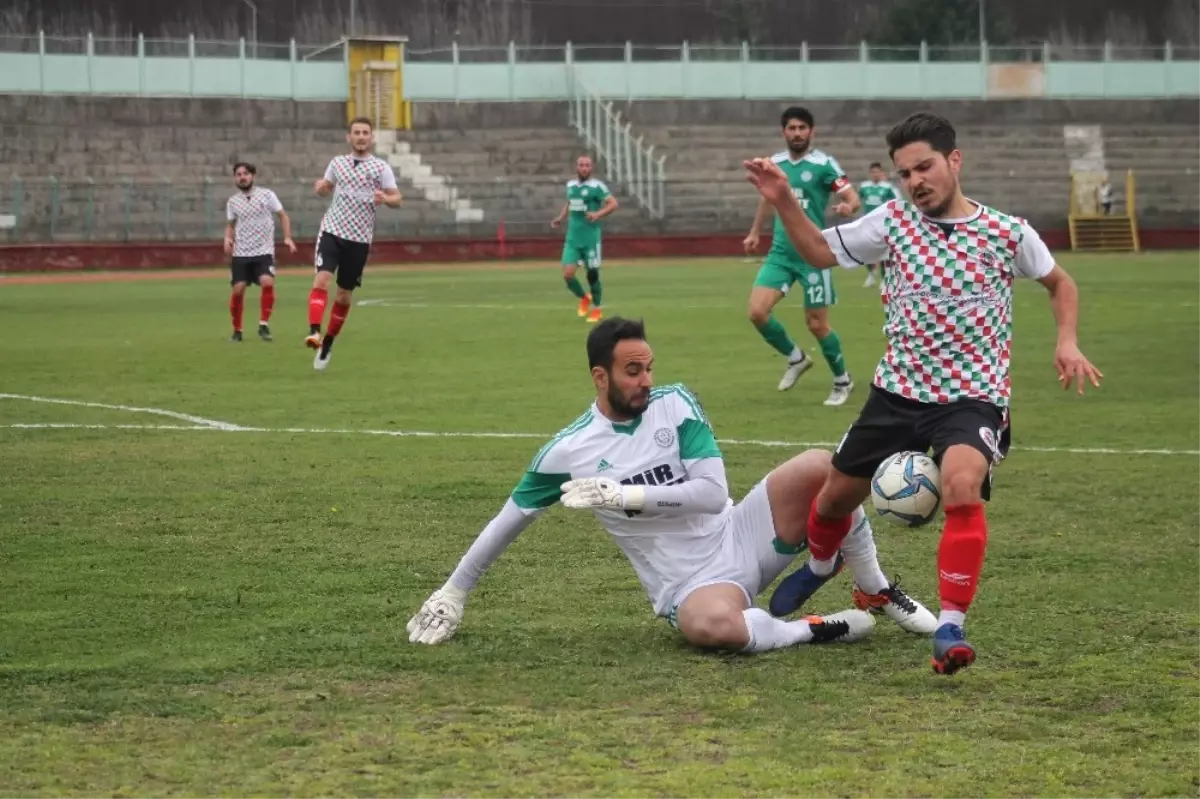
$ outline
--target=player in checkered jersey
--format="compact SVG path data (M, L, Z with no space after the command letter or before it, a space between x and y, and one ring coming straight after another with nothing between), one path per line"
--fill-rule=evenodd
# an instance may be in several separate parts
M233 327L232 342L243 341L242 328L245 290L249 282L261 287L258 334L263 341L272 341L269 322L275 300L274 291L274 214L279 217L286 245L293 254L297 249L292 238L290 220L276 194L271 190L255 186L256 166L246 162L238 162L233 170L237 192L227 201L227 224L224 240L224 252L232 257L230 309Z
M807 526L811 560L781 582L771 603L787 609L799 608L836 570L853 511L869 496L871 476L882 461L899 450L931 450L940 467L945 520L937 556L941 610L933 642L933 668L938 673L951 674L975 661L975 651L964 635L965 614L975 595L983 564L987 535L983 502L990 500L992 469L1007 453L1009 442L1010 361L1013 282L1020 277L1035 279L1047 289L1058 332L1054 363L1062 388L1099 386L1103 375L1085 358L1077 343L1078 291L1072 278L1057 263L1035 230L1022 219L986 207L964 196L958 180L963 159L952 124L937 115L917 112L896 126L886 136L890 154L912 202L893 199L858 220L822 231L801 211L783 174L768 158L744 162L749 179L779 212L789 238L808 263L821 268L881 263L888 347L877 369L868 401L835 450L830 476L811 506Z
M402 200L390 163L371 154L374 144L372 123L366 117L356 117L349 125L347 139L352 149L351 153L333 157L323 176L313 187L319 196L332 195L332 201L322 221L315 252L315 277L309 300L309 334L305 340L306 346L317 350L313 367L321 372L328 365L335 338L340 332L350 309L352 293L361 284L373 237L377 205L399 208ZM336 276L337 289L326 334L321 336L321 326L328 300L329 286Z

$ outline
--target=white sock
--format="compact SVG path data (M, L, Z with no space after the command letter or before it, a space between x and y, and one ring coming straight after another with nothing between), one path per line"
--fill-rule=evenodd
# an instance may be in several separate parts
M872 530L864 510L860 506L852 516L853 527L842 546L842 552L847 566L850 570L857 586L868 594L877 594L887 589L889 583L878 562L877 553Z
M749 643L740 651L750 653L757 653L811 641L813 636L809 623L805 621L783 621L772 616L765 610L758 608L749 608L742 612L749 634Z
M806 357L803 351L799 347L794 345L793 351L788 357L788 364L794 364L803 361Z
M812 572L818 576L827 576L833 573L836 560L836 554L835 557L827 560L819 560L814 557L810 557L809 566Z
M942 609L939 614L938 623L939 627L944 624L952 624L961 627L965 624L965 612L961 611Z

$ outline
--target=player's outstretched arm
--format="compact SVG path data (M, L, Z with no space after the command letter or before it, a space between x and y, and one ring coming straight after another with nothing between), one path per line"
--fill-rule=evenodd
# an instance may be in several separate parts
M829 268L837 265L838 261L818 227L808 218L793 193L786 176L779 167L768 158L757 158L743 162L749 180L769 204L774 207L786 234L799 254L809 265L819 268Z
M1093 387L1099 388L1103 375L1082 353L1078 345L1078 317L1079 297L1077 285L1071 276L1056 263L1049 272L1038 280L1048 291L1057 329L1057 340L1055 352L1055 364L1058 380L1065 391L1074 383L1080 396L1084 393L1085 381L1091 383Z
M627 485L608 478L586 478L567 481L560 486L563 492L562 503L567 508L594 510L601 509L622 510L633 515L645 511L667 516L686 516L698 514L717 514L723 511L729 498L726 476L723 461L719 456L699 460L687 465L688 480L675 485L661 486Z
M487 570L507 548L544 510L540 508L529 509L521 508L511 497L499 512L484 528L461 559L453 573L441 587L433 592L407 624L410 643L437 644L449 639L455 634L462 618L468 594Z

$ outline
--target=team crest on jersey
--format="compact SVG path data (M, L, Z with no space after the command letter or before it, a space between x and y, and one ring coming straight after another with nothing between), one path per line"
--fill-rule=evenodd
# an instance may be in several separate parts
M981 266L989 269L994 268L998 265L998 259L992 252L984 250L978 255L978 260Z
M800 174L800 179L804 182L809 182L813 179L813 175L810 171L806 170Z
M655 441L662 447L669 447L674 443L675 437L674 432L669 428L664 427L656 430L654 437Z

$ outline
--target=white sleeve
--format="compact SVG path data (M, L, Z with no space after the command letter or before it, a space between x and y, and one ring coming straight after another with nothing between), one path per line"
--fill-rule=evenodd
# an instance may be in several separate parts
M323 177L323 179L332 183L336 183L336 174L334 168L334 162L332 159L328 165Z
M393 168L385 162L380 178L380 184L382 189L389 190L398 188Z
M236 221L236 215L233 208L233 198L230 198L227 202L226 209L226 213L227 221L232 222Z
M268 191L268 204L269 210L273 213L278 213L284 210L281 202L278 197L273 191Z
M464 555L449 579L451 583L465 591L471 590L489 567L505 550L544 510L522 510L510 497L499 512L482 531Z
M1055 259L1040 236L1032 226L1023 222L1022 227L1023 237L1018 247L1013 267L1016 276L1034 279L1041 279L1050 273L1055 267Z
M889 204L885 203L858 219L823 230L822 234L841 267L849 268L877 263L884 260L888 252L884 220L887 213Z
M663 515L682 516L697 514L718 514L724 510L729 499L727 480L723 459L719 457L710 457L694 461L687 467L688 479L682 483L666 486L644 486L644 511Z

